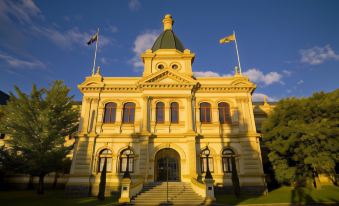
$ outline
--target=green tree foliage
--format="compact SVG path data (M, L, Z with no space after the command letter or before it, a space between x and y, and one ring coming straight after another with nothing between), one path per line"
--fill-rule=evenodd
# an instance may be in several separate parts
M44 193L43 183L45 175L51 172L60 170L65 163L65 157L71 148L64 146L65 141L65 137L75 132L77 128L79 112L72 107L73 96L68 96L70 89L65 86L62 81L56 81L47 89L37 89L34 84L32 91L29 95L22 92L19 88L15 88L17 95L10 93L10 98L6 105L1 108L2 112L0 131L11 136L7 143L10 145L10 151L3 153L7 159L6 154L13 154L19 156L22 161L20 161L25 173L39 176L38 194ZM11 158L17 160L19 158Z
M268 155L274 169L276 179L281 183L304 185L310 180L314 180L317 174L321 173L324 174L333 175L336 162L339 161L339 89L329 93L315 93L312 97L299 99L295 98L289 98L280 101L264 123L262 128L263 134L263 140L270 151Z

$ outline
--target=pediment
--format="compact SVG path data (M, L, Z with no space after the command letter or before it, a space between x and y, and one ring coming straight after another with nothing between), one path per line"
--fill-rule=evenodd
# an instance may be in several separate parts
M253 86L253 83L242 79L238 79L234 81L230 84L233 86L240 87L249 87Z
M139 84L183 84L196 84L196 80L183 74L177 73L179 72L172 71L169 69L165 69L164 71L160 71L144 78L140 80Z

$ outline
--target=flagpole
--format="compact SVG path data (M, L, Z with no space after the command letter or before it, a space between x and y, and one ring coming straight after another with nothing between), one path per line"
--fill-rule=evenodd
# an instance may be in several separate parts
M94 59L92 71L92 77L94 75L96 63L96 57L98 45L99 37L99 27L97 30L97 35L96 46L95 50Z
M236 38L235 31L233 31L235 42L236 50L238 61L238 63L240 74L242 74L242 71L240 63L240 59L238 49L237 42Z

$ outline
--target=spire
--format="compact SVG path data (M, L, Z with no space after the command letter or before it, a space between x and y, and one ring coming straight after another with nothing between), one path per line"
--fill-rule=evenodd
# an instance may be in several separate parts
M163 20L164 27L164 31L168 30L172 30L172 28L174 21L172 18L173 17L169 14L166 14Z

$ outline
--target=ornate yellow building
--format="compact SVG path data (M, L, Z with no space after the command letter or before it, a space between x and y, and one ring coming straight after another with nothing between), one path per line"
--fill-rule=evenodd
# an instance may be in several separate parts
M87 77L78 87L83 94L79 135L76 141L70 175L67 185L67 193L97 194L105 158L107 162L107 175L106 192L120 191L123 180L123 175L128 167L131 177L130 190L128 196L133 196L140 192L142 188L154 182L171 181L183 182L202 197L206 197L204 185L204 179L207 168L207 161L214 181L214 188L232 188L232 172L236 172L242 190L264 191L265 185L259 142L259 135L256 131L252 101L252 94L256 87L247 77L237 73L230 77L193 77L192 66L195 56L190 50L186 49L172 30L173 21L171 15L166 15L163 20L164 30L155 42L152 48L145 51L141 56L144 66L144 71L142 77L102 77L99 70L95 75ZM209 159L201 153L207 146L210 152ZM130 161L127 167L127 154Z

